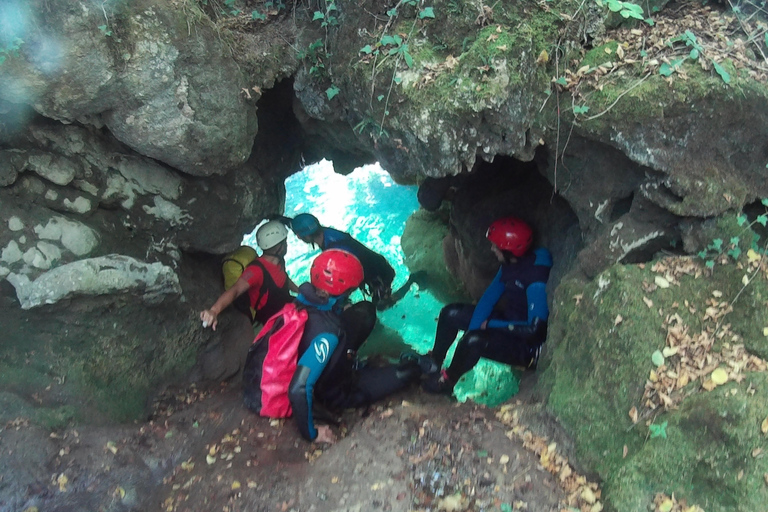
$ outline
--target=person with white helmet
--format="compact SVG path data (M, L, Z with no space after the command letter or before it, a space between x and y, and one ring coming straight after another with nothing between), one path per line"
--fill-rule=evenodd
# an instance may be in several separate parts
M215 331L218 321L218 314L237 301L247 301L247 309L252 323L257 321L263 323L293 299L290 292L298 293L298 288L286 273L284 258L287 252L287 227L279 220L271 220L262 225L258 230L256 236L258 245L262 251L262 255L249 263L240 276L216 301L210 308L200 312L200 318L205 328L209 326Z

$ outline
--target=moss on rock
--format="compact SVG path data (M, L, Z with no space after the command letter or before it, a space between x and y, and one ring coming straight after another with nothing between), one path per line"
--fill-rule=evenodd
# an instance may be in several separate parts
M695 263L697 273L681 277L666 288L654 285L665 271L650 266L613 266L589 284L571 277L563 280L554 297L555 313L548 338L557 347L540 381L551 392L548 406L573 436L579 461L598 472L604 481L605 501L616 510L647 510L657 493L665 493L712 511L737 511L758 510L768 499L768 490L761 480L768 469L768 460L752 456L752 451L765 443L759 425L768 415L768 375L764 372L742 372L736 380L707 392L699 379L676 391L678 407L647 409L643 393L655 368L651 354L664 348L667 331L664 321L673 314L693 332L715 325L706 318L707 308L733 305L734 311L720 318L712 351L715 362L724 349L743 342L748 352L765 358L768 344L761 330L768 320L765 310L768 285L764 269L749 274L754 277L745 287L743 277L749 264L744 255L736 262L725 258L726 265L717 263L710 273L701 261ZM639 412L638 422L633 424L630 412L634 406ZM652 437L651 423L666 434ZM729 369L738 367L738 361L720 363Z

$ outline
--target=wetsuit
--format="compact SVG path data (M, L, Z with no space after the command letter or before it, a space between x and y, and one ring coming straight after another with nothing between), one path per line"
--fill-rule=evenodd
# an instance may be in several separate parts
M323 227L323 241L322 250L333 248L344 250L356 256L363 266L364 274L364 286L367 286L367 290L375 305L380 299L391 295L391 285L396 272L383 256L373 251L355 239L347 233L331 228Z
M540 248L529 252L512 263L502 265L476 306L468 304L451 304L444 307L440 312L432 357L440 367L459 330L467 331L459 341L450 366L446 371L450 380L454 383L465 373L472 369L481 357L512 365L530 367L535 366L539 347L543 344L546 338L548 314L546 284L552 264L551 255L547 249ZM482 324L487 321L486 328L481 330Z
M318 296L314 287L309 283L303 283L300 288L297 300L306 307L308 315L299 349L299 358L296 371L289 387L289 395L294 417L300 432L305 439L314 440L317 436L313 415L314 399L327 408L335 410L366 405L402 388L417 377L419 373L405 372L396 366L356 368L355 353L372 331L376 320L375 308L371 302L363 301L343 309L346 296L324 299Z
M245 269L240 277L248 282L249 286L247 293L241 295L235 302L235 306L241 310L247 310L252 322L258 321L264 323L285 305L294 299L289 292L289 283L284 265L276 265L262 257L252 261Z

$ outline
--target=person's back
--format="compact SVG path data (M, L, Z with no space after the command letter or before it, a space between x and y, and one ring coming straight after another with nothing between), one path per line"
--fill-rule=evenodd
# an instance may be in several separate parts
M310 214L302 213L291 220L291 228L301 240L307 243L317 244L322 250L333 249L341 249L354 255L360 262L364 270L364 283L367 292L372 298L374 305L386 299L391 295L391 288L395 275L395 271L384 256L372 250L357 240L348 233L332 228L320 225L318 219Z

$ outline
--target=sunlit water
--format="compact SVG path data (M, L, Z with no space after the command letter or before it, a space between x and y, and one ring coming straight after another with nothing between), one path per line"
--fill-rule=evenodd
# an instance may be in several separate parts
M311 213L317 217L322 225L345 231L370 248L386 257L397 273L392 288L397 289L408 280L409 272L403 261L400 239L408 217L419 208L415 186L401 186L394 183L389 175L377 164L360 167L346 177L335 173L331 162L324 161L310 166L286 180L286 196L285 215L292 218L301 213ZM443 305L427 290L421 290L415 283L406 296L391 308L378 314L379 321L385 326L396 331L415 352L425 353L432 348L437 318ZM483 361L476 370L466 375L455 391L461 401L470 398L491 405L504 400L517 391L517 380L506 366ZM309 266L319 251L301 241L290 232L288 253L286 259L288 273L297 285L309 280ZM256 248L255 231L245 237L244 242ZM353 299L361 297L357 291Z

